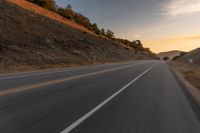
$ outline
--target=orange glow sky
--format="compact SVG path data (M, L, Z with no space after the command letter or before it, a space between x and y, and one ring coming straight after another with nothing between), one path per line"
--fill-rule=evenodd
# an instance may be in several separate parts
M200 36L193 36L189 37L186 37L172 38L157 40L153 40L145 42L145 45L146 47L150 47L152 51L154 51L156 53L160 53L158 52L165 51L176 50L187 51L185 52L198 48L196 47L200 47Z
M92 22L96 22L100 28L110 29L114 32L116 37L127 39L131 41L138 39L142 41L145 47L149 47L152 51L157 53L163 51L177 50L188 51L200 47L200 0L55 0L59 6L66 6L67 4L71 4L74 10L83 14L89 18Z

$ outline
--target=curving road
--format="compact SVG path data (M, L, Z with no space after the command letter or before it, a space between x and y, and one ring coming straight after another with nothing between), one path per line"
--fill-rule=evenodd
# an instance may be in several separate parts
M159 61L134 61L136 62L117 63L75 68L66 68L62 69L23 73L4 75L0 75L0 133L200 133L200 124L197 115L179 83L165 62Z

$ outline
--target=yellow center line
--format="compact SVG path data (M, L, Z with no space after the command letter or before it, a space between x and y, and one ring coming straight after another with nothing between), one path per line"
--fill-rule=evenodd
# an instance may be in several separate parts
M76 76L69 77L56 80L49 81L41 83L31 85L23 86L15 88L13 88L5 90L1 90L0 92L0 96L7 95L7 94L11 94L15 93L29 90L34 89L41 87L44 87L49 85L61 83L66 81L78 79L91 76L95 75L109 72L117 70L126 68L139 65L144 64L146 63L139 63L137 64L131 65L119 67L105 70L101 71L94 72L80 75Z

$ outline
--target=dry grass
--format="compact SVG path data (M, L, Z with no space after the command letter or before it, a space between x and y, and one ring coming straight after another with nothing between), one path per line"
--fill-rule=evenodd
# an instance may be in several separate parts
M181 73L186 80L187 80L193 85L200 90L200 66L188 64L181 62L172 62L171 65L172 66Z
M3 11L0 14L0 72L7 72L5 73L16 71L27 71L39 69L46 69L59 67L72 66L77 65L75 66L94 64L123 61L143 59L152 59L155 58L148 54L142 53L135 54L135 51L132 49L128 49L122 45L120 45L109 40L94 36L71 26L68 24L64 24L47 17L26 10L14 4L0 0L0 9ZM15 3L20 2L23 6L28 8L30 3L28 3L23 0L9 0ZM37 6L37 12L49 13L54 15L58 15L48 11ZM32 8L29 9L34 9L35 5L31 4Z
M51 11L45 9L39 6L29 2L25 0L5 0L7 1L18 6L27 10L34 13L47 17L51 19L67 25L77 29L84 32L85 33L87 33L96 37L104 39L112 42L115 43L114 41L109 38L106 38L108 37L102 35L98 35L94 33L86 28L70 20L63 17L58 14ZM117 44L120 45L128 49L132 49L130 47L124 44L120 43Z
M88 33L92 35L97 36L97 35L93 33L93 32L82 26L77 24L77 23L71 21L61 16L60 15L53 12L45 9L36 5L25 0L5 0L7 1L17 5L18 6L19 6L27 10L38 14L44 16L51 18L53 20L55 20L64 24L66 24L70 26L80 30Z

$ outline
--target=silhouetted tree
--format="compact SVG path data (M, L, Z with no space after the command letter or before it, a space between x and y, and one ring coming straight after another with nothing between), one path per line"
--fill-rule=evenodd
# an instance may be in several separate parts
M105 35L105 29L101 29L101 34L104 35Z
M107 36L109 38L114 39L114 34L111 30L107 30L106 33L104 29L99 30L98 25L96 23L92 24L89 19L80 13L74 12L71 5L69 4L64 8L60 7L58 8L55 2L55 0L26 0L28 1L36 4L47 9L55 12L66 18L71 20L83 26L97 34L101 34ZM116 38L115 40L117 40Z
M67 4L69 5L65 8L60 8L62 7L58 8L57 12L59 12L57 13L64 17L72 20L74 17L74 13L72 9L71 5Z
M92 29L96 34L100 34L101 32L98 27L96 23L92 24Z
M53 11L56 11L56 4L54 0L26 0L28 1L36 4L40 6L45 8L46 9Z
M114 32L112 32L112 31L108 29L106 32L106 36L110 38L113 38L114 36Z
M69 3L67 6L68 9L72 9L72 7Z
M131 43L131 47L132 47L137 51L144 51L144 50L143 46L140 40L135 40L137 41L133 41L132 45Z

